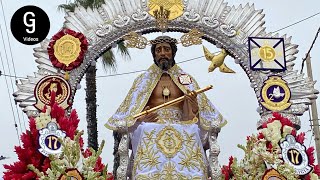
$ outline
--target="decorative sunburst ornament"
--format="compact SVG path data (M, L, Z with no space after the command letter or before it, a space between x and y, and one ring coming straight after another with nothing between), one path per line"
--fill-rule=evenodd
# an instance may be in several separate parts
M159 29L163 32L167 30L168 28L168 24L169 20L171 20L175 19L183 14L183 5L182 0L153 0L149 1L149 13L150 15L155 17L157 26L158 30Z
M88 46L88 43L85 36L82 33L73 31L74 30L67 29L63 29L52 37L51 42L50 42L47 50L48 50L49 57L54 67L61 69L65 71L69 71L73 69L78 67L83 61L84 55L87 50Z
M151 16L155 16L154 13L156 11L160 11L161 6L164 10L170 11L170 13L168 17L168 20L172 20L175 19L183 14L184 8L183 9L183 4L182 0L150 0L148 5L149 9L149 13Z

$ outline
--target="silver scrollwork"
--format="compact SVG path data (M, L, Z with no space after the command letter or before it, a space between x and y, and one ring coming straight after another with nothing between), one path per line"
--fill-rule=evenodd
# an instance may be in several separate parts
M194 9L190 9L192 10L188 12L187 10L183 15L184 19L188 21L195 22L199 21L200 19L200 14L196 13Z
M220 29L223 33L224 34L228 36L228 37L232 37L236 36L237 32L234 28L234 25L230 24L231 25L226 24L222 24L220 27Z
M126 16L122 16L118 15L118 19L115 19L113 23L114 25L115 26L119 28L121 28L129 24L130 20L130 17Z
M96 35L100 37L103 37L110 33L112 30L112 26L109 24L103 24L105 25L99 24L97 29L96 31Z
M145 11L140 10L142 9L138 9L137 12L132 14L132 16L131 16L134 21L142 21L147 19L148 17L148 13Z
M202 19L202 23L203 23L208 26L214 29L217 28L220 24L220 23L217 18L216 19L213 15L212 17L203 17Z

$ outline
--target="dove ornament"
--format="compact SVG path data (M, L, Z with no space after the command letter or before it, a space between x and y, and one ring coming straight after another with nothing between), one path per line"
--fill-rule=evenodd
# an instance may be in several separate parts
M228 54L226 50L225 49L221 49L221 52L219 54L215 55L210 52L204 45L203 48L203 49L206 60L210 61L211 63L208 69L208 72L212 72L217 68L219 68L220 72L227 73L235 73L235 71L234 71L228 67L226 65L224 62L225 58Z
M262 103L261 101L262 106L269 110L274 111L282 111L290 107L291 103L289 102L291 97L291 93L289 88L286 82L279 76L270 76L264 83L264 84L261 91Z

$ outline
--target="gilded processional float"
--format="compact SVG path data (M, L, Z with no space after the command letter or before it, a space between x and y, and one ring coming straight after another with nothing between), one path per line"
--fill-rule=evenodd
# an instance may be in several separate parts
M106 0L99 5L86 8L78 6L72 11L67 11L63 29L51 38L43 41L40 46L34 49L38 72L17 83L18 91L14 93L14 98L30 119L29 123L30 129L20 137L24 146L16 146L19 161L11 165L5 165L4 179L67 179L71 178L82 179L244 179L318 179L320 169L315 163L313 147L306 148L303 144L305 134L297 132L300 127L299 117L307 110L311 100L316 99L318 91L313 88L314 82L300 74L294 68L295 56L298 52L297 45L291 43L291 37L265 32L262 10L256 10L253 5L230 6L222 0L148 0ZM82 131L77 130L79 121L76 112L71 109L78 86L87 69L99 58L101 54L120 42L124 42L128 48L151 49L154 59L154 64L136 79L127 96L117 111L106 123L106 127L118 133L119 138L115 161L120 165L114 169L114 174L108 172L100 157L104 142L97 151L89 148L85 151L83 146ZM210 62L208 69L209 73L218 69L223 73L235 73L224 62L225 56L231 56L242 68L246 72L259 103L257 110L261 117L257 124L258 134L247 137L246 145L238 145L245 153L244 159L238 160L231 156L228 165L220 166L218 159L220 151L217 140L220 130L227 122L204 93L213 86L200 87L194 78L175 64L174 59L178 44L189 48L201 44L203 39L222 49L218 54L213 53L207 48L203 46L204 57ZM162 31L164 35L149 41L143 34ZM169 37L171 31L181 32L183 36L179 39Z

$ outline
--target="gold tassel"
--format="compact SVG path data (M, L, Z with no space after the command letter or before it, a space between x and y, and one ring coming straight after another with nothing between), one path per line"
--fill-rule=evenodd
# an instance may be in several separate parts
M70 78L69 72L67 71L66 70L64 77L64 79L68 81Z

